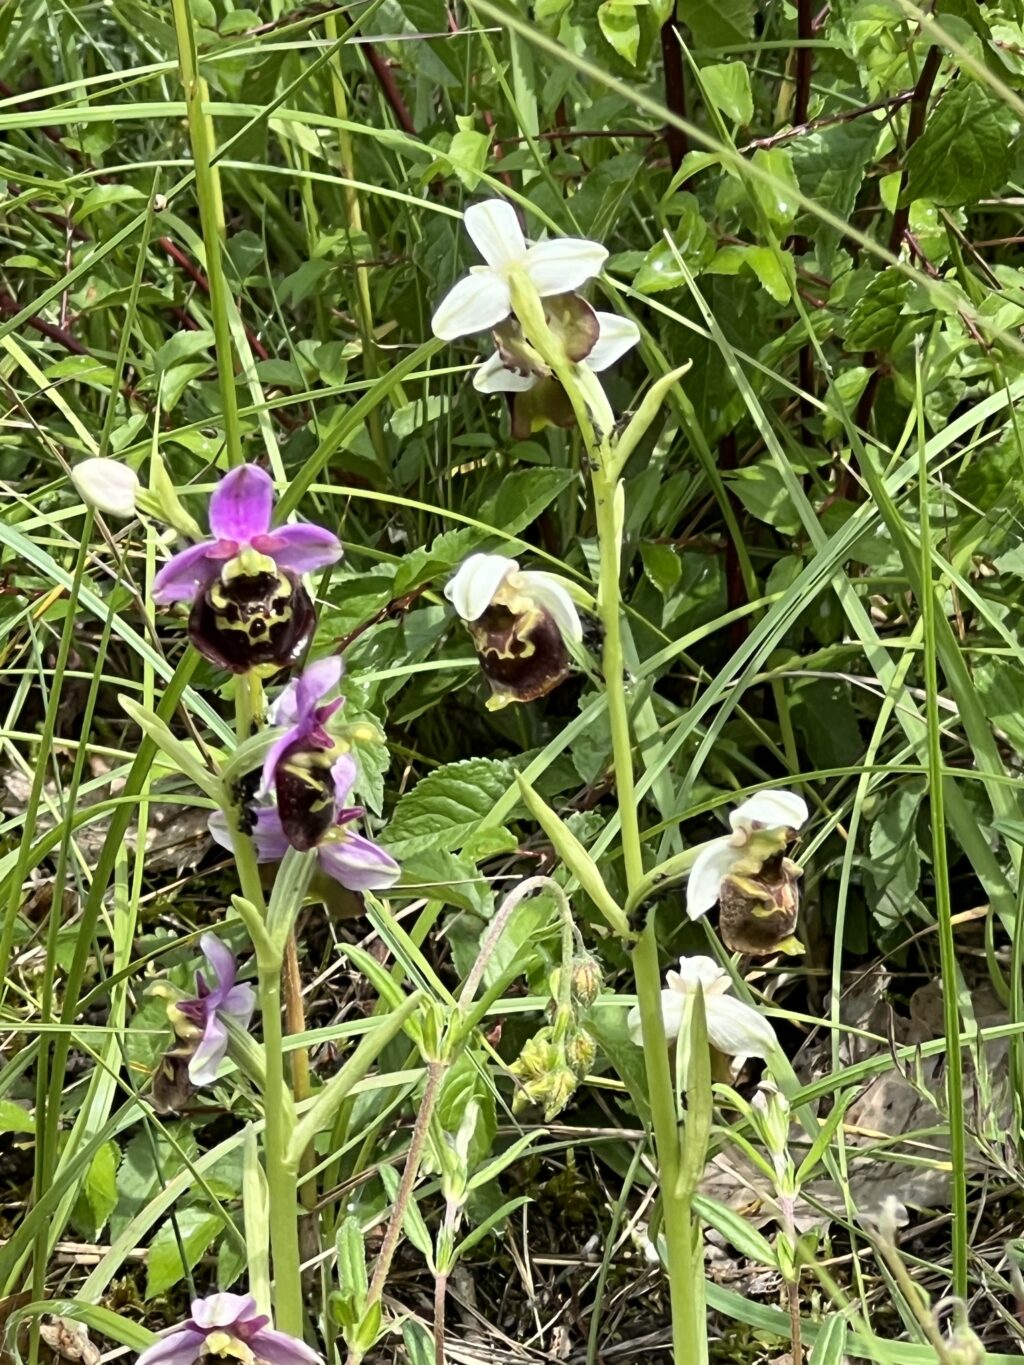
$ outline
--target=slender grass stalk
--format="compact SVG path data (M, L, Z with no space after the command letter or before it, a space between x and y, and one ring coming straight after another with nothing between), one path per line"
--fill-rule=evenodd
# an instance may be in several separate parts
M916 360L917 435L919 446L919 500L921 535L921 584L920 607L923 626L923 655L926 702L928 790L932 840L932 857L942 985L944 1034L947 1042L946 1101L949 1128L953 1218L951 1243L954 1293L966 1300L968 1285L968 1215L962 1055L960 1045L959 976L953 930L945 813L941 720L939 715L937 613L942 607L937 598L943 587L933 582L928 473L920 351Z
M209 102L209 89L200 73L193 21L188 0L172 0L172 11L196 180L196 192L204 245L228 465L242 464L244 458L237 395L235 385L234 356L228 302L229 297L223 264L222 251L226 229L219 171L214 161L216 145L212 119L205 107Z

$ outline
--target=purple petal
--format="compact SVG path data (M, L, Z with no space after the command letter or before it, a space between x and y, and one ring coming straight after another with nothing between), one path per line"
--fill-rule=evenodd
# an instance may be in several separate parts
M223 998L233 986L236 978L236 963L232 952L212 933L204 933L199 940L200 949L213 969L216 985L211 995Z
M322 1365L321 1357L311 1348L303 1342L284 1333L268 1328L263 1328L248 1342L258 1359L268 1362L268 1365Z
M386 851L365 837L346 831L342 837L324 840L316 850L322 870L347 889L355 891L385 889L393 885L402 873L399 865Z
M355 783L358 772L356 761L351 753L347 753L340 756L331 768L331 775L334 783L335 803L337 807L344 807Z
M268 531L274 496L273 484L268 474L256 465L244 464L229 472L218 484L211 497L209 505L209 524L213 536L245 543Z
M273 558L280 568L300 575L333 563L342 557L343 551L341 543L334 534L318 526L304 523L279 527L267 533L253 535L251 542L255 550Z
M251 1020L255 1005L255 993L251 986L243 983L234 987L227 995L219 1011L222 1016L237 1021L242 1028L247 1028Z
M174 555L155 576L152 591L153 601L159 605L165 605L176 601L191 600L219 574L223 562L237 554L237 546L234 542L206 541L190 547Z
M290 846L284 832L278 812L273 807L265 807L257 812L255 828L252 835L259 862L276 861L284 857Z
M205 1343L205 1334L193 1326L186 1326L162 1338L149 1347L138 1357L136 1365L191 1365L198 1357Z
M309 664L297 682L296 691L296 707L299 715L314 709L320 700L339 685L343 670L343 663L340 656L332 655Z
M188 1069L189 1078L195 1087L213 1084L216 1079L220 1064L226 1054L228 1043L228 1035L224 1024L214 1012L206 1021L202 1037L189 1062Z
M255 1298L250 1294L242 1295L226 1292L212 1294L192 1302L191 1307L192 1319L196 1326L208 1330L233 1327L242 1323L248 1324L255 1331L269 1321L268 1317L259 1313ZM260 1320L257 1328L255 1324L256 1318Z

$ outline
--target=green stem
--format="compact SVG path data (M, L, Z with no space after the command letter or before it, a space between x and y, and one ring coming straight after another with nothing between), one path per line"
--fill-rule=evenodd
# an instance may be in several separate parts
M265 1125L264 1150L269 1197L269 1219L274 1281L275 1325L279 1330L302 1340L304 1323L298 1231L298 1164L288 1156L294 1117L292 1099L285 1082L282 1022L281 980L282 957L278 951L271 957L262 954L258 962L258 982L266 1064L266 1076L263 1099Z
M205 109L209 102L208 86L200 74L189 0L172 0L172 10L196 181L196 190L205 255L228 464L240 465L244 460L234 369L234 355L228 301L229 296L223 267L222 246L226 231L219 171L214 163L215 141L212 119Z

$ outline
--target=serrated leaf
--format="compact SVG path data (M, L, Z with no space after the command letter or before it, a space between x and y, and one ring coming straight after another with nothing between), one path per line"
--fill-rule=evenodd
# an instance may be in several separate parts
M487 880L469 857L440 849L431 849L403 856L401 887L416 896L422 896L469 911L485 919L489 918L493 910L493 894ZM494 831L500 835L508 831ZM513 838L512 847L517 846Z
M502 760L472 759L446 765L430 773L399 801L387 830L387 848L398 859L431 849L458 851L474 834L496 803L515 779L512 764Z
M745 63L737 61L710 65L701 68L700 79L708 100L726 117L744 126L752 122L754 111L753 95L748 67Z
M169 1221L161 1226L150 1244L147 1263L146 1300L163 1293L182 1279L187 1268L183 1264L174 1225ZM185 1208L176 1214L177 1227L188 1270L194 1267L218 1234L222 1224L221 1215L197 1208Z
M976 82L962 76L930 114L923 132L909 151L906 161L907 185L901 199L904 204L922 198L943 206L963 206L1000 188L1009 177L1016 158L1016 144L1021 132L1020 120L1001 98Z
M852 309L845 331L844 344L847 351L885 350L894 342L902 325L902 310L909 288L909 282L896 268L892 267L881 272L872 279Z

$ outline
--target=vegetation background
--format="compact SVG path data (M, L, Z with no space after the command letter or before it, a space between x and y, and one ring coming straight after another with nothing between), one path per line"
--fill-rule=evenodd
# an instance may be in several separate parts
M602 240L613 253L593 300L638 321L644 339L607 379L616 412L633 409L651 379L693 361L627 472L623 578L643 836L651 863L717 833L731 798L767 783L803 790L813 809L802 843L804 957L762 963L749 982L769 1003L809 1102L854 1104L829 1137L862 1207L896 1191L912 1211L903 1255L935 1301L954 1288L989 1351L1020 1354L1024 1045L1019 914L1024 827L1019 778L1024 745L1022 439L1024 8L1015 0L839 0L829 5L673 0L392 0L237 7L228 0L5 0L0 9L0 479L2 483L0 1005L0 1283L11 1351L46 1297L66 1302L107 1352L180 1317L189 1294L245 1282L241 1223L245 1095L227 1089L162 1119L139 1100L168 1035L158 979L188 987L198 933L221 918L234 873L208 839L203 798L158 761L124 786L140 741L117 696L158 704L186 648L181 617L152 609L146 588L163 557L158 523L102 524L76 572L83 513L67 468L99 451L147 473L156 454L198 518L222 460L229 422L307 516L340 531L347 557L320 585L321 641L345 652L348 714L373 718L389 735L364 766L362 796L406 874L386 917L355 900L307 911L299 940L313 1080L329 1075L378 996L346 950L360 944L396 977L443 995L465 979L496 897L555 859L514 784L524 771L622 892L609 740L597 665L538 703L491 713L469 641L440 590L467 553L487 548L594 586L597 550L576 432L548 428L514 441L503 400L472 389L477 340L446 347L430 337L431 310L474 257L460 229L461 208L478 196L508 196L534 237L547 231ZM665 1291L643 1252L655 1188L632 1088L644 1089L641 1055L625 1039L629 962L578 890L576 919L606 978L593 1018L599 1059L556 1122L512 1113L508 1065L542 1022L559 935L549 900L532 901L511 923L487 1040L466 1082L485 1116L479 1156L534 1138L469 1207L470 1244L450 1288L451 1360L668 1360ZM842 1359L850 1299L876 1331L875 1358L910 1365L936 1358L902 1286L841 1200L809 1236L802 1306L817 1365ZM777 1360L788 1348L772 1222L732 1166L707 1188L712 1356ZM331 1246L346 1215L377 1238L416 1105L406 1048L396 1043L320 1158L321 1303L335 1290ZM378 1359L430 1360L431 1277L414 1235L397 1259L388 1299L407 1316ZM224 219L200 220L181 65L199 57ZM232 745L225 679L203 663L180 698L175 727L217 751ZM707 945L673 891L657 907L664 962ZM425 1227L437 1224L438 1190L428 1171L417 1193ZM228 331L216 337L210 286L226 289ZM712 1144L728 1157L734 1116L719 1113Z

